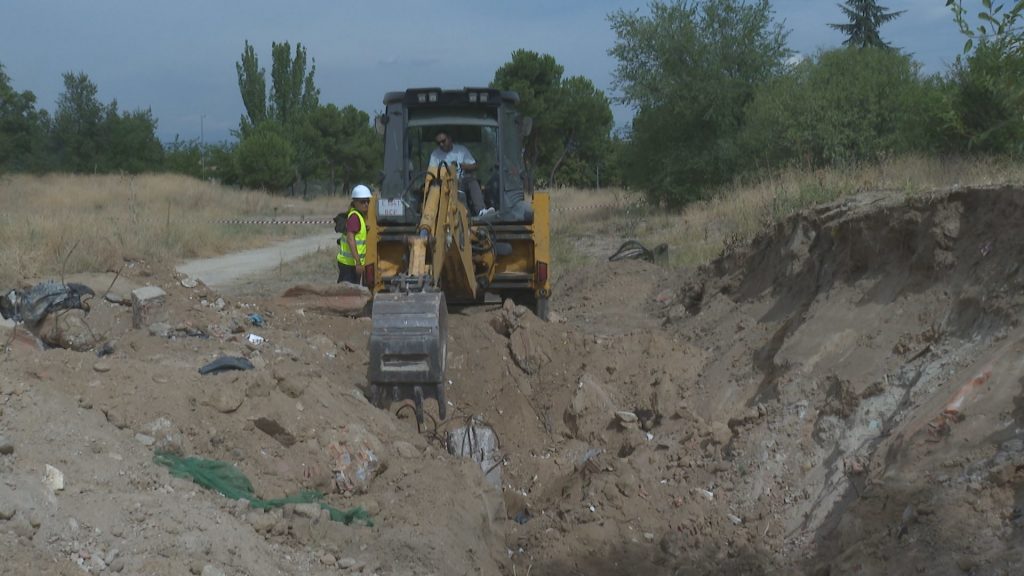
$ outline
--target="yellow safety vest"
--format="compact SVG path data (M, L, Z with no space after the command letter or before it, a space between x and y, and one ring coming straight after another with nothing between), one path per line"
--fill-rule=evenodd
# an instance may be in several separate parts
M365 220L361 213L352 207L346 215L346 223L353 213L358 216L360 223L360 230L355 236L355 242L360 264L365 262L367 230ZM357 263L351 254L347 239L347 223L346 226L346 232L341 235L340 248L337 259L340 264L354 267Z

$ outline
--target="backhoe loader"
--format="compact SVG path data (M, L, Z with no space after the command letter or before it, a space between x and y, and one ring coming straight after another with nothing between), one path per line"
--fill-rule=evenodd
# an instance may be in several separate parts
M368 375L372 402L380 407L391 401L413 399L418 424L423 422L424 398L436 399L440 419L446 418L445 380L448 304L483 304L487 298L508 298L532 306L539 318L548 319L550 244L549 195L533 191L523 161L522 137L529 132L531 121L520 117L514 108L519 99L517 93L484 88L449 90L427 88L388 93L384 99L385 113L375 122L385 141L384 170L380 193L369 209L364 283L374 292ZM431 167L430 158L438 131L442 131L470 150L477 163L477 177L493 212L481 217L472 217L454 167L442 162Z

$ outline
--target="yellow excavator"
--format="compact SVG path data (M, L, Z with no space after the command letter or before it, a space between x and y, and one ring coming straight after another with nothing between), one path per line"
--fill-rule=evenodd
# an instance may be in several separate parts
M427 88L388 93L384 98L385 112L375 123L384 138L385 154L381 191L369 209L364 283L374 292L368 374L372 402L380 407L392 401L413 399L418 424L423 422L424 399L436 399L440 419L446 418L445 380L448 305L480 304L488 300L509 298L532 307L537 315L546 320L549 313L550 207L548 194L533 191L524 163L522 140L530 131L531 121L516 113L517 93L487 88L453 90ZM430 162L437 132L443 132L468 149L477 163L475 173L489 207L482 215L472 217L454 165Z

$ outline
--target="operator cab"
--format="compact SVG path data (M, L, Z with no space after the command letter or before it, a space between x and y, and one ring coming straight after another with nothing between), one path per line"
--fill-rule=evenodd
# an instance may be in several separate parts
M383 132L385 144L385 165L376 215L382 223L413 224L419 221L421 196L431 154L437 147L434 136L442 129L457 143L467 147L477 161L476 177L483 192L486 205L497 211L486 220L497 223L526 223L532 221L533 213L526 196L531 192L522 157L522 138L530 122L524 123L514 108L519 99L517 93L486 88L466 88L462 90L442 90L436 87L388 93L383 100L387 111L377 120L378 130ZM464 189L459 198L464 200Z

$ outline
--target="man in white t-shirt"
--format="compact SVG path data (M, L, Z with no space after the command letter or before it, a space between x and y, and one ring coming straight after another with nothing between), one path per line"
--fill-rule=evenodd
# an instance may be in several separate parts
M434 137L438 148L431 153L429 165L434 168L444 162L456 169L459 189L468 192L471 214L478 216L483 216L493 213L495 209L486 207L480 186L474 174L478 166L475 159L465 146L455 143L446 130L439 130Z

